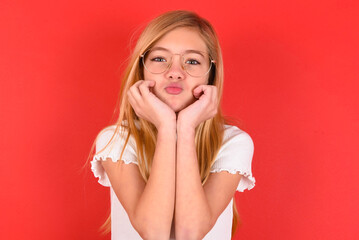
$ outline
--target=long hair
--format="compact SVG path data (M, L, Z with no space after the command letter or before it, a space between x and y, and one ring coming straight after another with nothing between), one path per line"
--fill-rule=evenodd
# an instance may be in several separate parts
M136 141L136 151L139 170L146 183L151 172L151 167L156 146L157 132L156 128L152 123L138 117L135 113L127 98L127 93L132 85L144 78L143 68L139 56L149 49L162 37L167 33L179 27L184 27L197 30L199 34L206 44L209 55L215 61L215 65L211 70L209 74L208 84L216 86L219 101L217 113L214 117L201 123L195 130L195 140L196 150L202 185L206 182L209 176L211 168L222 145L224 130L224 126L227 122L224 118L221 111L220 105L223 89L223 84L224 76L222 54L218 38L211 24L205 19L190 11L177 10L164 13L151 21L143 31L138 39L127 67L124 73L121 85L119 100L116 106L118 116L114 133L108 144L100 152L104 150L111 142L114 137L120 135L126 140L125 146L127 143L131 134ZM235 199L233 199L233 213L232 236L234 236L238 221L238 213L236 207ZM110 215L100 229L106 234L110 231ZM88 160L93 157L93 152L97 138L101 135L101 131L97 136L92 148ZM119 131L124 128L128 131ZM121 155L122 155L125 148L123 148Z

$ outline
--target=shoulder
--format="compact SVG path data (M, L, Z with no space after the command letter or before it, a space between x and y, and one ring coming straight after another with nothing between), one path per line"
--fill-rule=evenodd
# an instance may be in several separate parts
M125 138L126 136L127 138L128 128L128 124L127 120L123 120L121 125L117 125L117 124L110 125L104 128L98 133L96 142L99 143L106 141L109 142L112 138L113 140L113 141ZM138 120L135 120L135 124L138 130L139 128L140 130L140 124Z
M216 172L226 171L233 174L239 173L242 177L238 186L237 187L237 191L243 192L245 188L249 190L255 186L255 180L252 174L251 168L253 155L254 151L254 145L252 139L249 134L236 126L228 125L224 125L224 132L223 143L211 168L211 172L215 173Z
M111 125L102 129L98 134L96 140L96 146L99 147L105 145L111 141L111 142L115 141L116 137L118 137L120 132L127 132L127 129L123 127L118 127L120 128L118 132L115 137L116 129L117 125Z
M236 126L226 125L225 128L224 136L222 145L217 155L214 163L212 166L212 170L216 169L218 170L223 169L232 170L231 173L239 169L243 169L247 172L249 171L254 151L254 145L252 139L249 134L237 127Z
M115 131L117 127L121 130L126 131L128 128L128 122L127 120L123 120L121 124L122 125L116 124L110 125L106 127L101 130L99 136L101 133L108 132L115 132ZM138 120L134 120L135 124L138 129L140 128L140 122Z
M135 142L131 136L129 138L127 142L126 141L128 134L128 130L126 127L114 125L110 125L102 129L98 134L96 141L96 152L91 163L91 169L94 174L94 176L99 178L98 182L104 186L112 186L102 164L105 162L109 163L113 162L117 162L121 160L126 164L133 163L137 164L136 146ZM107 161L108 158L112 161Z
M136 150L136 141L132 134L129 134L129 130L125 121L120 125L111 125L104 128L98 133L96 140L96 153L102 153L106 155L112 155L112 157L117 157L121 153L123 149L127 152L135 154Z
M100 131L98 134L98 136L101 136L105 134L109 134L112 133L112 135L115 131L116 127L116 125L111 125L106 127L101 130Z
M246 148L253 148L254 150L254 145L253 141L251 137L248 133L241 129L236 126L232 125L227 125L227 123L224 127L223 146L228 145L235 145L235 146L239 144L243 147L241 147L242 149L245 145Z

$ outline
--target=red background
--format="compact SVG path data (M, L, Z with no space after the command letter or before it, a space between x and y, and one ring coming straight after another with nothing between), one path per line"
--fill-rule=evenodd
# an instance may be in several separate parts
M359 239L358 220L358 206L359 198L356 175L359 165L358 143L359 123L358 103L359 75L359 36L358 1L295 1L273 0L231 1L180 1L173 3L166 1L71 1L0 1L0 104L1 150L0 239L109 239L109 236L101 238L97 231L107 216L109 209L109 191L97 183L88 166L85 172L81 171L97 133L110 123L119 90L119 78L132 45L130 37L151 19L167 10L182 9L194 10L211 22L217 31L222 45L225 67L225 82L223 108L226 115L235 117L243 123L241 127L251 135L255 148L252 169L257 182L254 189L236 194L239 212L242 222L235 239L267 239L271 240L304 239Z

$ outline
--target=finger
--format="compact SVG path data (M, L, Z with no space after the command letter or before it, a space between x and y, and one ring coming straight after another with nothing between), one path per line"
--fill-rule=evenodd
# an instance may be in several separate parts
M130 104L132 109L136 115L137 116L140 118L142 118L142 113L140 105L137 101L133 96L134 95L130 94L129 93L128 100Z
M213 86L211 86L212 92L212 99L214 99L217 104L218 95L217 94L217 87Z
M200 97L202 92L203 92L203 85L200 85L196 87L193 91L193 93L194 97L199 98Z
M128 101L132 107L133 108L138 105L138 103L134 97L133 96L132 92L130 91L129 90L127 95Z
M211 85L207 85L206 89L204 93L205 96L209 96L207 97L209 101L210 102L215 105L217 104L217 90L216 92L217 88L216 87Z
M206 98L212 97L211 96L211 86L207 85L201 85L196 88L195 87L194 93L195 97L199 98L200 99L207 97Z
M217 88L215 87L213 87L213 92L212 90L213 94L212 98L216 109L218 108L219 100L218 102L218 97Z
M143 83L145 81L143 80L139 80L132 85L135 86L136 85L137 86Z
M155 81L151 80L145 80L139 87L140 92L142 96L146 96L150 93L151 93L149 88L151 88L155 86Z
M133 84L130 88L137 88L145 81L143 80L139 80Z
M141 97L142 99L141 93L139 89L139 87L143 82L143 80L140 80L138 81L130 87L130 90L134 99L136 99L137 102L140 101Z

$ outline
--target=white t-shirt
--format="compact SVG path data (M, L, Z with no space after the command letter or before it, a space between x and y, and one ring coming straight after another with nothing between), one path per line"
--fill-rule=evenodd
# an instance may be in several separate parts
M106 173L104 169L99 161L109 158L113 161L118 161L125 141L126 140L119 137L103 151L98 153L110 140L114 132L116 126L112 125L103 130L96 143L96 154L91 162L91 168L95 177L99 178L98 182L105 187L110 187L111 207L111 240L118 240L126 239L137 240L142 240L140 236L131 224L127 214L117 197L113 189ZM224 137L222 146L212 167L210 172L215 172L226 171L234 174L238 173L242 175L241 179L237 187L237 191L242 192L246 189L251 190L255 185L255 179L252 175L251 166L254 149L253 141L247 133L235 126L225 125ZM231 239L233 211L233 197L228 205L218 218L214 226L203 239L208 240ZM133 163L138 165L136 155L136 144L134 138L130 136L121 160L128 164ZM170 240L174 238L174 229L172 226L171 236Z

